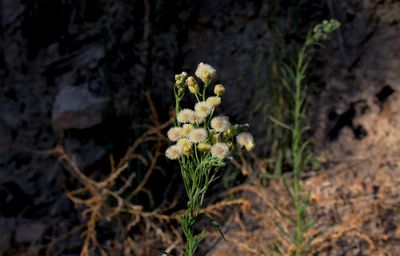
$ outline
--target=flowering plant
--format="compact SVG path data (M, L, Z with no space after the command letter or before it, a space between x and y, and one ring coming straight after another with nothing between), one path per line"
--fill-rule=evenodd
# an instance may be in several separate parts
M181 216L180 220L186 240L186 245L184 251L184 256L192 256L205 236L205 231L195 234L195 224L202 206L205 195L210 184L220 176L220 169L232 155L241 150L251 151L256 146L252 135L244 130L248 128L247 124L238 124L232 125L228 116L213 116L215 110L221 103L221 97L224 93L225 89L223 85L217 83L213 88L214 95L207 97L209 88L216 76L216 70L209 64L199 63L195 75L201 80L202 86L198 83L195 77L189 76L184 72L175 76L175 84L174 88L176 119L173 127L168 130L167 137L176 144L168 147L165 153L166 157L179 162L185 190L188 197L187 211ZM194 96L196 102L193 109L182 108L181 103L187 91Z

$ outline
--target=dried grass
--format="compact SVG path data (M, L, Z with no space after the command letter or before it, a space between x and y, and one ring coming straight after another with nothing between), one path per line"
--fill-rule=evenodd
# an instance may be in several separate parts
M171 253L175 255L182 255L183 239L177 224L178 216L185 211L177 209L177 198L163 208L158 207L151 211L146 211L142 205L132 203L132 199L140 193L145 193L151 198L153 193L145 187L155 171L165 172L159 164L159 160L163 157L162 148L167 140L164 134L163 130L170 125L174 118L162 123L159 120L155 106L149 93L145 93L151 112L151 124L145 127L145 132L134 141L132 145L128 147L123 157L116 163L113 156L109 156L111 171L99 181L85 174L83 170L79 168L72 156L68 154L61 143L51 150L29 150L16 146L7 146L15 150L23 151L38 155L44 158L55 157L78 183L77 188L65 192L67 197L75 206L80 215L81 224L70 228L69 232L57 237L49 237L50 242L40 245L30 245L25 252L29 255L38 255L40 251L45 251L47 255L53 255L56 246L67 247L66 242L69 237L79 234L82 238L82 243L80 251L80 256L87 256L95 254L104 255L167 255ZM237 206L247 210L250 204L247 199L240 198L238 199L225 199L209 205L202 209L201 213L210 216L223 218L225 209ZM137 171L128 169L128 161L136 161L145 167L144 176L136 187L132 186L136 178ZM105 241L99 228L106 223L112 223L112 228L115 233L113 237ZM152 150L144 153L140 147L145 144Z
M314 224L312 228L305 235L306 242L310 244L310 253L321 255L338 255L343 253L350 255L396 255L400 253L400 230L397 226L400 220L398 213L400 206L400 199L397 192L400 185L399 167L400 161L392 157L376 156L360 160L350 159L342 159L341 163L321 172L308 173L307 179L303 181L304 190L310 193L311 202L308 210ZM293 206L280 181L276 180L271 182L268 188L262 188L256 180L249 184L232 188L228 193L235 194L240 198L248 198L250 202L249 208L241 213L237 212L225 223L225 228L229 230L226 235L229 240L229 244L219 243L209 255L213 256L224 255L273 255L271 246L276 244L284 255L292 255L295 248L289 238L282 234L276 224L280 222L280 228L290 233L294 228L292 224L284 215L293 216ZM254 170L263 164L254 164Z

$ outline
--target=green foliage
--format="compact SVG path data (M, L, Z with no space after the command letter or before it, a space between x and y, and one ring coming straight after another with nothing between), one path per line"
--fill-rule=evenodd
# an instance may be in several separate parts
M290 111L291 119L291 124L284 123L275 118L271 118L272 121L284 129L288 130L291 135L291 142L290 146L291 154L291 160L293 173L292 185L287 185L286 188L293 202L295 213L295 218L288 218L296 227L294 234L290 234L284 233L285 236L290 236L290 240L294 243L296 249L293 255L305 255L308 246L304 241L304 234L311 228L310 221L306 215L306 211L308 204L308 196L304 195L301 186L301 174L308 163L309 163L312 156L308 149L310 143L307 139L306 134L309 128L306 126L307 106L307 87L306 82L310 51L312 46L317 43L328 38L328 34L332 32L339 27L339 23L334 20L329 21L324 21L316 26L307 35L304 43L298 52L293 62L282 64L280 70L282 84L285 89L285 91L292 103Z
M230 165L228 165L226 169L222 178L222 181L224 188L228 189L231 188L236 185L240 174L241 174L237 167Z
M215 69L207 64L200 63L196 71L196 75L203 83L200 87L194 76L189 76L184 72L175 76L175 84L174 88L176 119L173 127L168 132L168 136L171 141L177 142L166 150L166 157L172 160L178 160L185 190L188 197L187 210L179 219L186 239L186 243L184 251L184 256L193 256L199 245L206 235L204 231L196 233L195 225L200 215L200 211L207 191L211 183L215 181L220 175L221 167L225 166L226 160L236 152L245 149L249 151L253 149L255 145L253 137L245 131L249 125L232 125L227 116L221 116L213 117L215 108L222 102L220 97L224 92L224 88L220 83L214 86L214 96L207 97L207 90L216 73ZM182 100L188 90L197 102L193 110L182 107ZM217 222L207 217L211 225L217 228L223 238L223 234Z
M336 20L328 20L330 21L324 20L323 22L315 26L313 30L312 29L312 34L310 38L309 45L311 45L319 42L320 41L328 39L329 34L331 33L340 27L340 23Z

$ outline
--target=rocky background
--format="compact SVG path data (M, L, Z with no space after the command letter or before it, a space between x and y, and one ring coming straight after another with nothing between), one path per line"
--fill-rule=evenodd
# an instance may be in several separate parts
M69 255L78 255L81 251L82 243L79 232L57 241L57 246L48 249L49 242L82 223L81 210L66 197L66 192L78 188L78 183L56 156L45 152L60 144L86 175L100 178L107 175L110 165L110 155L119 160L142 131L139 126L150 122L150 110L144 92L149 91L160 119L165 122L170 115L174 74L184 70L193 72L198 62L208 62L218 70L218 78L227 88L222 111L231 113L236 122L250 119L253 130L260 145L267 147L270 138L266 138L261 116L256 106L264 103L257 97L269 83L270 55L272 46L277 42L270 21L278 24L286 43L300 42L308 29L324 19L337 18L343 25L324 45L316 48L312 64L309 120L313 130L312 139L320 161L326 165L326 174L333 166L353 161L373 161L374 165L361 163L355 173L369 173L371 178L363 181L368 191L374 186L383 187L383 180L376 181L375 176L387 174L394 177L389 181L397 183L400 131L399 93L400 85L400 4L397 0L249 1L207 1L67 0L0 0L0 232L0 255ZM166 175L152 179L147 188L151 190L155 186L154 204L159 205L166 199L156 193L171 190L167 185L179 183L174 167L165 167ZM400 240L396 220L383 232L389 242ZM359 253L355 250L345 254L339 249L329 251L323 255L378 255L361 248ZM396 255L400 250L383 243L386 255ZM380 172L381 162L395 166ZM385 209L398 207L397 201L391 202ZM276 13L273 5L285 6ZM246 255L240 250L229 255ZM398 214L394 211L386 214L382 218ZM262 95L262 99L268 102L268 95ZM352 247L350 243L337 248ZM143 250L141 255L153 255ZM142 233L136 229L131 235ZM147 205L140 197L138 202ZM260 154L266 150L259 148Z

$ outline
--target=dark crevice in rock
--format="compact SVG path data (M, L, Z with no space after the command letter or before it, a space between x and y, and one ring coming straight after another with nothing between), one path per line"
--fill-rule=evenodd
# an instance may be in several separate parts
M349 109L342 114L337 116L335 124L333 128L329 131L328 136L330 141L332 141L336 140L339 136L341 130L345 127L353 127L353 118L355 117L356 113L354 106L355 105L351 105ZM332 113L330 116L333 117Z
M13 182L5 182L0 185L0 215L5 217L9 217L18 216L26 207L32 203L30 197L23 191L19 185Z
M341 131L344 127L350 127L353 132L355 139L361 140L366 137L368 133L365 128L361 125L354 125L353 121L357 114L361 115L366 113L369 109L368 105L363 101L361 101L356 104L352 103L349 108L349 109L340 115L339 115L332 109L328 114L328 119L335 123L332 129L328 133L328 137L331 142L336 140L339 136Z
M377 103L382 110L383 106L383 105L388 98L395 92L390 85L385 85L376 95L376 97Z
M368 134L368 133L363 126L359 125L358 125L353 128L353 132L356 139L361 140L367 136Z

